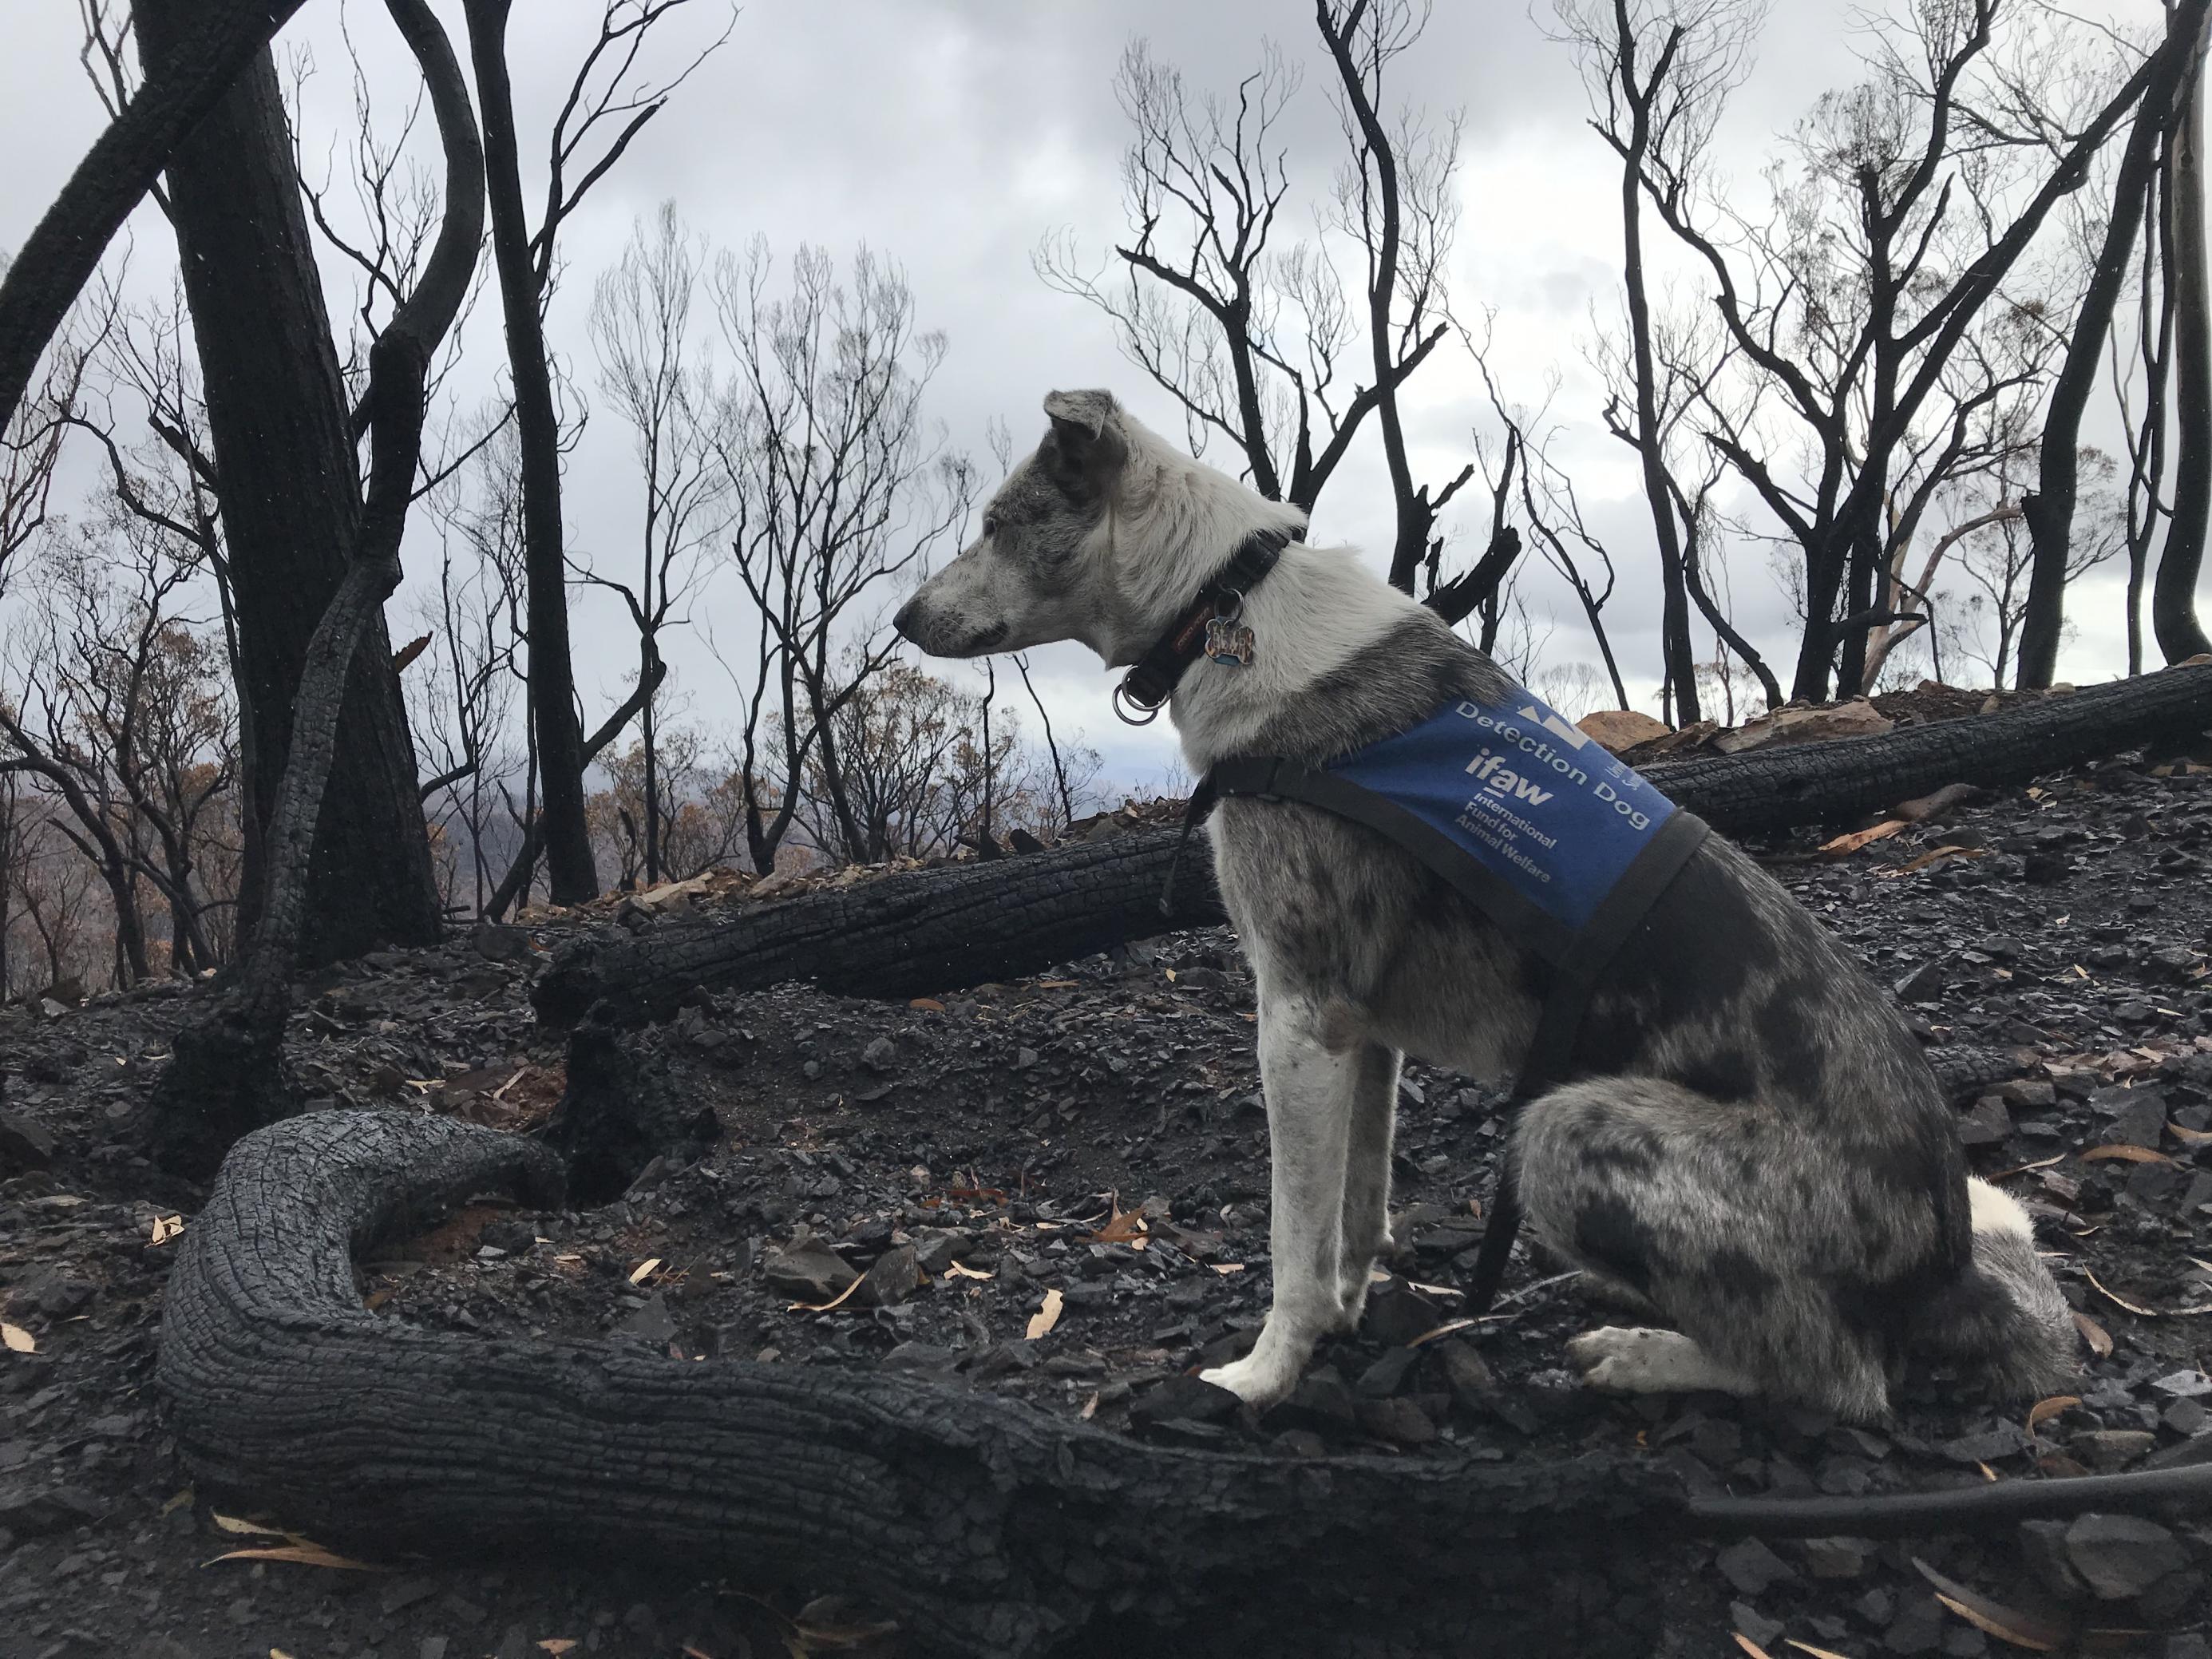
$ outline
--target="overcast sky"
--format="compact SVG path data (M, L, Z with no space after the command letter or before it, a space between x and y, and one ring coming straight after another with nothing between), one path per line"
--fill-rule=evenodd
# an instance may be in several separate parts
M724 247L762 234L781 258L809 241L846 260L863 240L905 269L921 324L950 337L929 405L953 445L988 459L985 422L1003 417L1023 447L1042 428L1038 400L1052 386L1107 386L1163 432L1182 431L1169 402L1121 357L1103 318L1038 281L1030 258L1042 236L1067 228L1089 258L1103 259L1123 228L1117 167L1127 131L1111 84L1123 45L1141 35L1196 88L1229 88L1272 38L1306 76L1285 129L1302 204L1317 200L1340 144L1310 6L1293 0L1123 0L1114 5L948 0L757 0L563 233L569 273L551 314L552 339L587 386L596 368L585 321L592 277L615 258L637 216L672 197L692 228ZM1598 398L1581 354L1593 298L1607 306L1618 277L1618 176L1585 121L1583 91L1569 55L1516 0L1446 0L1419 52L1396 66L1395 91L1418 107L1464 111L1463 219L1451 271L1458 306L1495 308L1495 364L1515 399L1538 398L1550 373L1562 377L1553 413L1570 428L1559 452L1613 542L1624 590L1607 616L1634 696L1656 706L1656 567L1632 471L1596 425ZM0 79L0 248L17 246L101 125L101 112L77 66L78 9L65 0L10 0ZM1820 93L1856 78L1856 8L1840 0L1784 0L1766 26L1755 71L1734 103L1723 151L1738 176L1753 175L1775 133ZM528 0L516 9L513 58L527 170L597 20L597 0ZM1109 779L1138 783L1158 778L1172 746L1164 728L1128 732L1108 712L1109 677L1079 647L1039 654L1054 720L1104 751ZM640 512L640 488L618 422L602 413L572 463L567 504L575 544L625 565ZM1451 361L1417 377L1408 412L1418 469L1432 479L1456 471L1484 402L1471 369ZM351 106L337 0L310 0L278 47L313 55L304 123L313 154L346 136ZM1388 550L1392 510L1371 438L1324 495L1313 539ZM592 595L579 599L578 647L589 714L616 700L635 646L617 609ZM2092 580L2072 598L2079 635L2061 661L2063 677L2102 678L2123 665L2117 584ZM379 101L398 117L413 94L412 71L380 5L353 0L346 14ZM1738 619L1770 647L1783 646L1788 613L1756 547L1734 556ZM685 718L711 729L724 724L728 685L702 651L672 641ZM1537 583L1531 608L1554 616L1542 663L1596 659L1564 592ZM134 287L166 285L174 248L157 216L135 219ZM696 0L654 50L667 66L724 26L714 0ZM471 324L471 369L488 385L501 349L489 306ZM2155 0L2111 6L2122 21L2154 20ZM701 601L734 617L731 586ZM428 563L420 538L410 538L413 581ZM458 40L459 5L438 0Z

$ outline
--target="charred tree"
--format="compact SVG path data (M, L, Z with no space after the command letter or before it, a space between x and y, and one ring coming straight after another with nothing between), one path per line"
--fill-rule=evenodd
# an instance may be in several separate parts
M2025 689L2048 687L2056 675L2078 480L2081 426L2130 264L2136 229L2142 222L2159 155L2160 133L2171 118L2191 58L2200 18L2184 9L2169 15L2167 36L2158 50L2158 66L2136 111L2116 173L2106 232L2048 404L2040 447L2039 486L2021 504L2033 540L2033 567L2021 641L2017 684Z
M170 1064L153 1091L151 1134L155 1154L167 1167L190 1174L208 1171L238 1136L290 1110L280 1061L293 975L308 931L313 894L313 848L363 641L381 637L381 605L400 580L400 543L417 477L431 360L457 316L476 263L483 222L483 161L464 79L428 0L386 0L425 78L446 157L444 218L419 282L371 346L364 407L372 448L367 499L349 542L343 574L306 646L290 726L291 739L268 830L260 873L259 926L247 945L240 978L197 1024L178 1030Z
M544 278L532 259L520 181L518 139L506 52L506 33L512 0L466 0L465 10L483 128L492 242L504 318L520 450L524 556L527 586L528 692L543 801L536 833L543 845L553 902L571 904L596 896L599 889L585 815L584 757L570 651L561 490L560 434L543 327Z
M237 617L240 701L249 706L255 752L244 796L246 843L241 894L240 936L259 927L270 846L313 634L345 578L364 515L346 398L293 162L293 150L272 59L264 47L168 163L170 207L201 363ZM302 951L318 961L356 954L383 943L421 945L439 938L441 919L406 715L380 610L366 620L347 680L331 788L316 829ZM141 0L134 15L150 76L171 72L199 8L190 0Z
M1038 971L1059 962L1224 920L1203 845L1184 847L1177 865L1178 831L1160 830L1004 860L895 874L871 883L764 904L725 921L657 930L625 941L584 941L562 951L532 990L540 1018L565 1026L602 1002L606 1018L628 1022L667 1018L696 988L741 992L799 979L851 996L906 997ZM2193 737L2212 726L2212 667L2187 667L2045 699L2002 713L1887 733L1654 767L1645 775L1670 798L1727 833L1753 833L1856 815L1956 783L2012 783L2132 746ZM1160 909L1170 866L1176 867L1171 913Z
M196 8L161 64L147 64L145 82L95 143L20 250L0 285L0 429L13 418L44 351L125 220L155 183L180 140L208 114L256 53L261 52L302 0L209 0Z
M2173 387L2177 418L2172 515L2152 587L2153 635L2169 664L2212 650L2197 610L2197 592L2212 513L2212 272L2208 272L2204 196L2204 82L2201 58L2187 89L2171 149L2166 198L2172 217L2167 282L2175 302ZM2201 28L2205 10L2193 8L2196 27Z
M1392 1635L1428 1651L1617 1651L1655 1612L1606 1579L1608 1561L1670 1547L1683 1505L1668 1475L1648 1462L1594 1455L1538 1466L1357 1455L1311 1460L1148 1444L979 1392L931 1386L897 1374L670 1358L619 1342L483 1340L384 1322L361 1306L349 1249L486 1189L557 1203L559 1163L530 1141L447 1121L392 1114L331 1113L276 1126L240 1144L186 1236L167 1291L159 1372L183 1457L204 1489L255 1500L331 1544L567 1552L597 1564L613 1555L857 1595L898 1619L922 1651L1021 1656L1114 1634L1191 1655L1273 1650L1284 1617L1300 1618L1302 1651L1349 1652L1374 1639L1375 1606L1388 1603ZM1554 1590L1562 1576L1589 1581L1580 1614L1562 1614Z

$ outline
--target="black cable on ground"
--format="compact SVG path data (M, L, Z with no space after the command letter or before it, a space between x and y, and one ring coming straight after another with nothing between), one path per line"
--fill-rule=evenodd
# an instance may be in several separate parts
M2088 1512L2155 1514L2179 1510L2212 1517L2212 1455L2207 1461L2185 1467L2040 1480L2011 1480L1938 1491L1890 1493L1863 1497L1771 1498L1692 1498L1686 1501L1686 1518L1699 1532L1725 1535L1799 1538L1834 1536L1893 1537L1938 1532L1983 1530L2036 1518L2065 1518Z

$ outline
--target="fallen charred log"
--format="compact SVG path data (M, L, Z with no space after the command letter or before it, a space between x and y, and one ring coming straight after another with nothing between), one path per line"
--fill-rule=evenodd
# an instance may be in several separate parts
M567 1026L602 1000L606 1018L625 1024L668 1018L695 988L738 992L799 979L844 994L903 998L1028 973L1095 951L1224 920L1203 845L1186 848L1169 914L1158 903L1179 836L1162 830L1011 859L898 874L853 888L813 893L744 910L726 921L659 929L625 941L585 941L564 950L538 981L532 998L541 1019ZM1731 835L1767 831L1845 817L1926 794L1949 783L2014 783L2125 749L2189 739L2212 726L2212 665L2191 665L2035 701L1997 714L1860 737L1649 768L1647 775L1673 799Z
M1594 1455L1557 1465L1208 1452L1134 1441L982 1393L923 1385L897 1374L716 1362L684 1363L620 1342L487 1340L386 1322L362 1308L349 1255L447 1204L495 1188L553 1203L559 1161L536 1143L447 1120L398 1114L336 1112L287 1121L240 1140L185 1237L167 1292L158 1376L182 1455L203 1488L252 1502L323 1540L389 1555L409 1547L631 1559L857 1596L895 1616L930 1650L1018 1656L1173 1630L1176 1653L1275 1651L1285 1620L1300 1620L1300 1650L1455 1652L1624 1651L1650 1632L1650 1551L1671 1548L1681 1498L1656 1468ZM1641 1557L1631 1583L1607 1575Z

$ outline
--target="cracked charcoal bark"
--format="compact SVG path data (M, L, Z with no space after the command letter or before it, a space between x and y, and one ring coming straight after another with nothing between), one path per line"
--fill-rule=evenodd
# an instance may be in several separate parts
M581 941L560 953L532 994L540 1018L567 1026L603 999L607 1017L626 1024L668 1018L691 987L738 992L799 979L842 994L900 999L1032 972L1118 945L1224 921L1202 843L1186 849L1171 916L1158 908L1177 832L1159 830L1003 860L896 874L850 889L809 894L745 910L726 921L654 930L631 939ZM2094 687L1984 716L1846 739L1651 767L1646 775L1673 799L1731 835L1766 831L1862 813L1956 782L2013 783L2127 748L2187 738L2212 726L2212 667L2199 665Z
M617 1343L483 1340L382 1321L362 1308L349 1258L388 1229L487 1189L557 1202L558 1160L529 1140L444 1119L334 1111L279 1123L240 1141L185 1237L166 1292L158 1376L181 1454L203 1490L253 1503L324 1542L375 1552L521 1549L602 1564L613 1556L731 1574L741 1583L854 1592L898 1618L929 1651L1028 1656L1066 1641L1172 1628L1177 1653L1271 1651L1286 1617L1302 1618L1301 1650L1347 1652L1375 1637L1380 1607L1393 1640L1426 1652L1626 1651L1653 1567L1680 1499L1661 1471L1595 1455L1542 1467L1364 1456L1317 1459L1196 1451L1136 1442L984 1393L927 1386L901 1374L665 1359Z

